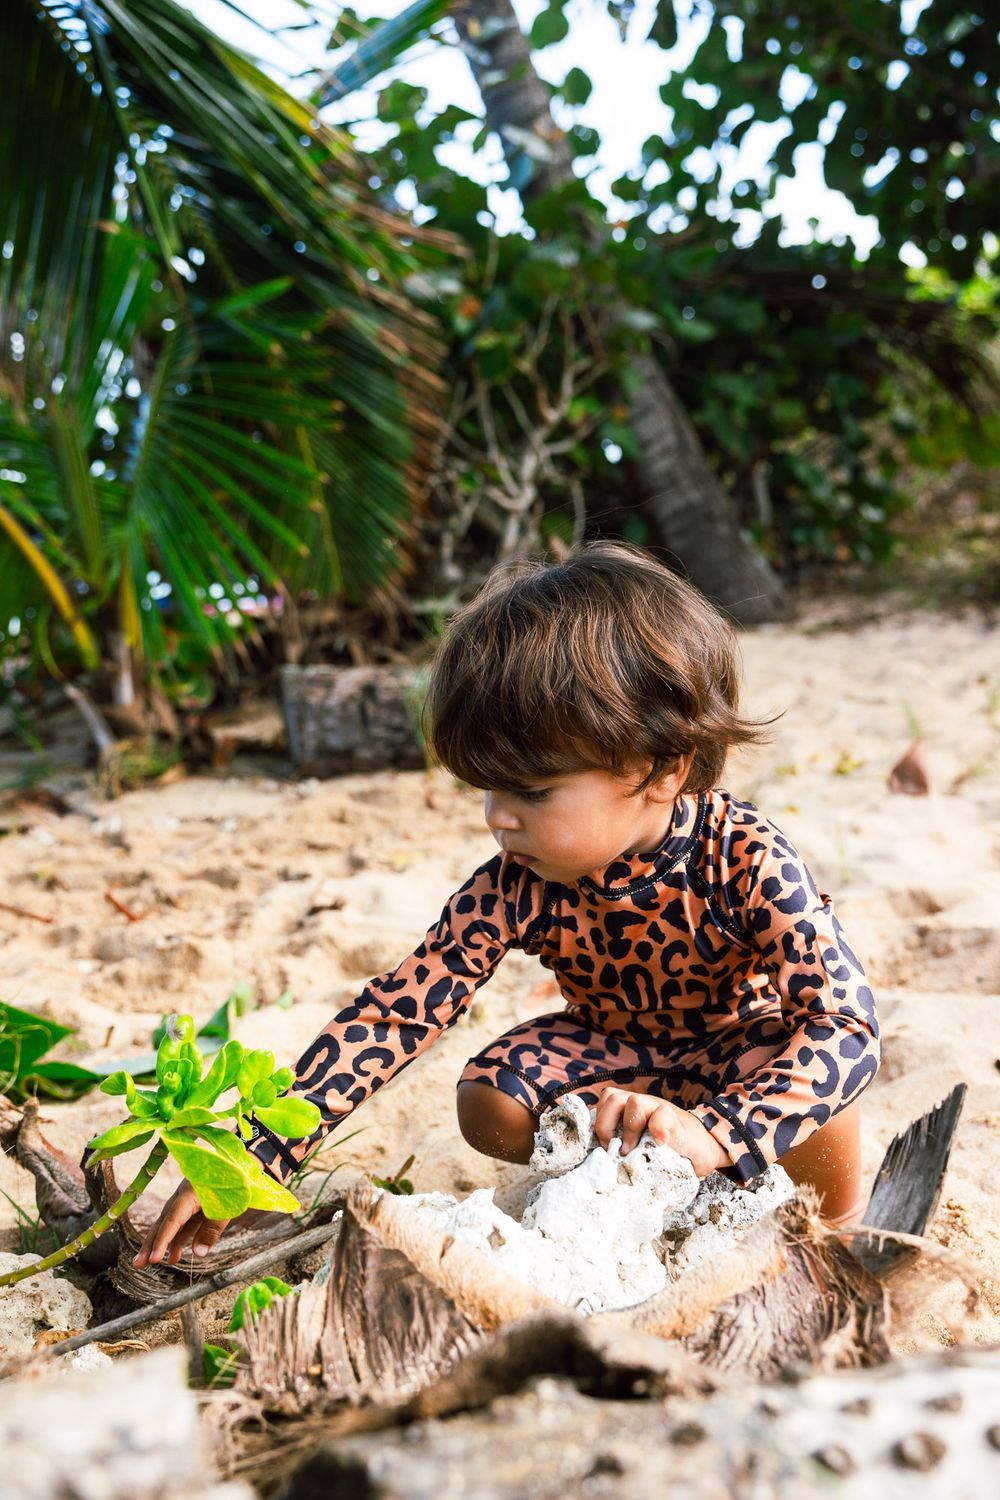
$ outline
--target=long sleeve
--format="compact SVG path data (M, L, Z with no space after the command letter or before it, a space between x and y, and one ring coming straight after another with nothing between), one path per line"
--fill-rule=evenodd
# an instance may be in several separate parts
M828 897L820 893L794 848L775 830L774 846L750 871L742 907L735 914L748 942L757 953L780 998L785 1034L746 1059L750 1071L724 1088L713 1100L693 1110L731 1159L738 1175L747 1181L825 1124L834 1114L856 1100L878 1071L880 1055L875 1003L860 962L847 943Z
M429 1047L465 1012L477 988L490 977L505 952L517 943L518 906L525 872L499 855L477 870L451 900L415 951L395 969L371 980L357 1000L336 1015L297 1060L293 1091L318 1105L322 1123L313 1135L300 1141L281 1141L257 1124L249 1148L273 1176L286 1180L323 1139L355 1109Z

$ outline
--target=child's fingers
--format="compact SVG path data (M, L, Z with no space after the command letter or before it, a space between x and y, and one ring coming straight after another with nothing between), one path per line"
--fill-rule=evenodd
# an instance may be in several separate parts
M192 1250L196 1256L206 1255L222 1236L231 1221L227 1220L214 1221L206 1219L202 1216L193 1236L192 1243Z
M656 1106L648 1117L645 1128L654 1140L661 1145L677 1145L678 1123L677 1116L682 1113L677 1107L666 1101L655 1101Z
M631 1096L625 1091L615 1088L605 1089L600 1098L594 1120L594 1134L599 1141L606 1149L616 1132L627 1101Z
M659 1111L659 1101L643 1095L628 1094L621 1114L622 1138L621 1156L626 1155L637 1145L649 1122Z
M160 1262L175 1236L194 1215L200 1213L197 1199L188 1185L184 1184L169 1199L156 1222L148 1232L133 1262L137 1269Z

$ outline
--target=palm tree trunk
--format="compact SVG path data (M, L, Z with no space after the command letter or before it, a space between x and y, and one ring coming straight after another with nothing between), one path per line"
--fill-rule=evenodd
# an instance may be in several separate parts
M693 427L660 364L650 355L635 356L623 374L638 453L634 465L643 490L643 508L659 540L676 558L695 584L742 624L778 619L787 612L782 587L765 559L742 528L735 509L709 465ZM525 202L573 179L572 157L564 137L552 117L547 90L534 69L529 46L509 0L454 0L452 13L462 45L482 94L487 124L500 135L512 183Z

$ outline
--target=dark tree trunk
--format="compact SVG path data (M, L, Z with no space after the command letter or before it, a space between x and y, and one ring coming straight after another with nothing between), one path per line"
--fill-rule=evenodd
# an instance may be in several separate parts
M740 526L736 511L707 462L702 447L661 366L650 354L632 360L627 379L631 424L638 451L635 467L643 489L643 507L658 539L674 556L696 585L742 624L778 619L787 612L782 588L767 562ZM570 150L551 113L548 92L534 69L528 44L509 0L455 0L452 12L462 45L482 94L487 124L500 135L512 183L526 202L574 178Z

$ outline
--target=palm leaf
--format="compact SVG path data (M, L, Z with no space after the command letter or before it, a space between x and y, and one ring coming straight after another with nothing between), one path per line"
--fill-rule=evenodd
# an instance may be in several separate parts
M411 225L391 220L369 195L367 169L345 134L320 126L309 106L294 98L172 0L10 0L9 45L0 56L0 149L13 168L0 214L0 335L20 338L18 357L0 377L0 464L22 477L7 485L0 565L16 545L21 565L17 590L0 574L0 612L23 592L24 562L75 632L66 601L92 608L116 590L118 624L135 643L141 626L147 649L163 647L162 623L148 596L147 571L154 566L169 580L177 609L206 648L218 648L233 632L205 607L208 582L237 583L247 570L293 589L320 578L358 594L391 567L438 400L431 326L396 291L422 254Z

